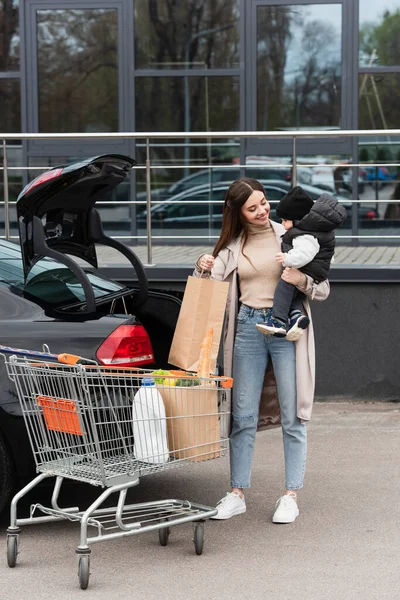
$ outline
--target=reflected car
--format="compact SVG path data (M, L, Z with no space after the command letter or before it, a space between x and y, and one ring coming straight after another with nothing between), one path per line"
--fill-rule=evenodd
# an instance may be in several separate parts
M203 169L179 180L167 188L157 191L159 195L156 198L152 192L152 200L166 200L171 197L201 185L206 185L210 186L211 181L213 187L223 182L232 182L241 177L241 171L239 167L233 166L217 167L209 169ZM277 167L273 164L264 164L255 166L245 166L245 176L260 180L281 180L290 182L292 178L291 167ZM297 176L299 183L309 184L311 181L311 170L307 168L300 168L299 166Z
M230 183L221 183L211 188L207 185L199 186L171 197L168 201L154 205L152 209L152 226L153 230L164 229L213 229L213 236L222 226L222 212L224 199ZM266 191L267 197L271 205L271 219L280 221L275 214L275 206L292 187L292 183L279 180L260 180ZM363 224L377 218L377 213L373 209L359 205L359 223ZM351 228L351 213L352 203L348 198L336 195L336 197L347 210L347 219L341 228ZM326 190L302 184L303 189L315 200L321 196ZM137 217L138 228L146 228L146 211Z

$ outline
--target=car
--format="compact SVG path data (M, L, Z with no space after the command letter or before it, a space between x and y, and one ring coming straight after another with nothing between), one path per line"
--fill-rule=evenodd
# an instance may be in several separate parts
M222 211L224 198L229 186L229 182L218 184L211 189L208 185L199 186L171 197L168 201L153 205L152 210L152 228L153 232L176 229L177 235L188 229L208 230L213 237L219 235L222 223ZM292 187L292 183L279 180L260 180L266 191L267 197L271 205L271 218L276 220L275 207L278 202ZM377 218L377 213L371 208L359 205L359 223L363 224ZM352 203L350 199L340 196L336 196L347 210L347 218L341 229L350 228L352 217L351 213ZM327 191L317 187L302 184L303 189L315 200ZM146 211L137 217L137 224L139 231L146 228Z
M41 351L44 343L56 354L66 352L79 355L105 365L156 368L168 368L168 355L180 307L180 299L165 292L149 290L145 270L136 255L124 245L104 235L95 203L128 176L134 160L118 155L102 155L62 168L55 168L39 176L25 187L17 201L18 218L20 226L20 244L0 239L0 346ZM0 355L0 511L6 506L16 486L21 487L35 472L34 463L23 420L16 390L6 373L4 361ZM119 251L129 259L138 276L132 288L104 277L98 270L95 244L100 243Z
M377 185L380 190L386 185L391 182L394 178L386 167L365 167L366 175L366 180L370 185L374 187Z

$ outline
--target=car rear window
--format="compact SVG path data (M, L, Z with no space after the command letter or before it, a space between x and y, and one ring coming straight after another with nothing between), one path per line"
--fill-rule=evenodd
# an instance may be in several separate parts
M14 249L13 244L2 242L0 246L0 280L28 294L32 297L55 306L68 305L85 301L85 295L82 286L73 273L65 266L51 259L43 258L34 265L30 271L26 285L24 283L23 266L20 249L16 244ZM84 269L91 283L96 299L101 299L119 292L125 289L122 285Z

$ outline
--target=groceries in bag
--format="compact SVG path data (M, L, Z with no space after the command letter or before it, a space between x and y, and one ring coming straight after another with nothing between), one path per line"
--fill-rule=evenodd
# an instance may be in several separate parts
M133 425L134 447L134 455L136 459L146 463L157 464L163 464L169 461L169 454L167 436L166 414L163 400L155 385L154 379L145 377L142 380L142 385L135 395L133 401L132 413Z
M175 372L177 378L173 386L166 384L164 379L160 392L164 401L167 418L168 440L171 456L176 459L188 459L195 462L203 461L219 457L221 450L220 437L221 439L218 409L218 394L215 382L210 378L211 370L211 360L213 333L213 328L208 328L206 335L200 345L197 378L193 373Z

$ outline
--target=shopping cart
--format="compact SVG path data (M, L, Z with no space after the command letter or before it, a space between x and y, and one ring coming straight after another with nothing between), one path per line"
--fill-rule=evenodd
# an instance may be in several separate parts
M89 582L91 545L98 542L158 530L160 545L167 546L171 526L193 521L195 553L201 555L204 543L204 522L216 514L217 509L183 500L172 499L126 505L127 491L139 483L140 477L152 474L190 462L198 462L223 456L227 447L229 389L233 380L221 377L197 378L184 372L175 372L168 376L153 375L148 370L99 366L95 363L66 354L34 353L18 350L18 355L8 348L0 347L5 360L8 375L15 384L39 475L15 495L11 503L10 525L7 531L7 560L10 568L16 565L19 548L20 526L66 519L80 522L80 542L77 548L79 585L85 590ZM105 489L86 510L80 511L78 507L61 508L57 502L64 478L88 483ZM45 478L56 477L50 506L32 504L28 518L17 518L17 503ZM106 499L115 492L119 494L117 506L101 508Z

